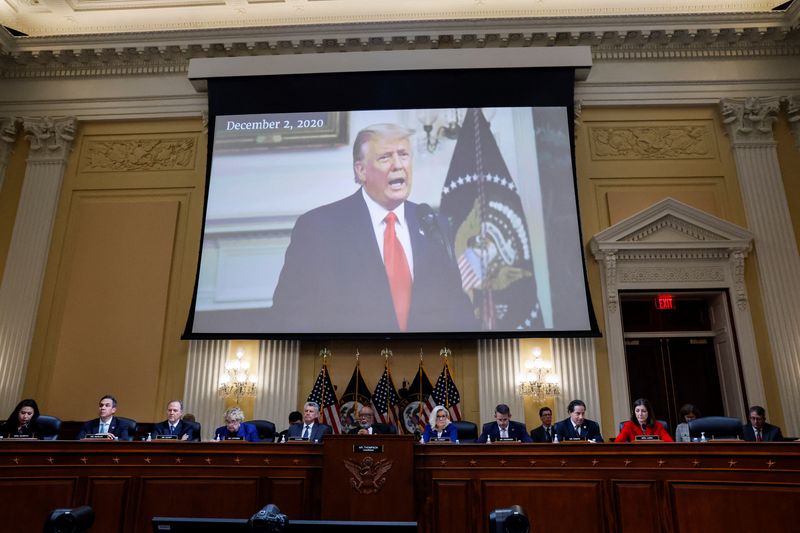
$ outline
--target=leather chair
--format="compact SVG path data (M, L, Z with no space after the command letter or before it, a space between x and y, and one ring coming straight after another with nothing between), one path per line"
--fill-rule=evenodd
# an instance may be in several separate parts
M192 426L195 437L193 441L198 442L196 441L201 441L201 424L197 422L193 421L183 420L184 423Z
M254 425L256 427L258 434L260 440L264 442L274 442L275 435L276 431L275 425L273 422L265 420L250 420L245 422L245 423Z
M62 423L60 419L54 416L44 415L40 415L36 422L36 435L45 440L56 440L58 439Z
M475 423L468 421L460 420L462 421L453 421L450 423L456 426L459 443L473 443L477 441L478 437L478 429Z
M709 416L689 421L688 425L690 436L692 439L701 437L701 433L705 434L706 439L711 440L741 440L743 436L742 422L738 418L719 416Z
M129 438L128 440L135 440L138 430L138 425L136 421L132 419L123 417L116 417L118 420L120 425L127 427L127 430Z

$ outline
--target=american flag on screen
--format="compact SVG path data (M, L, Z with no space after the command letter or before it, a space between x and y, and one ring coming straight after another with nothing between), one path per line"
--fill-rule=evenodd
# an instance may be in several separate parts
M325 423L331 426L334 434L340 434L343 432L338 412L338 407L339 403L334 390L326 364L323 364L322 368L308 397L309 402L314 401L320 406L321 412L321 422Z
M403 433L404 425L402 421L400 410L400 398L393 382L391 374L387 363L385 367L384 372L379 381L372 396L372 402L374 407L376 419L379 423L392 424L397 428L398 433Z
M426 403L426 414L429 416L435 406L442 405L446 407L450 414L451 420L456 421L461 420L462 416L460 409L460 394L452 378L449 368L449 364L445 362L444 366L438 378L433 390Z

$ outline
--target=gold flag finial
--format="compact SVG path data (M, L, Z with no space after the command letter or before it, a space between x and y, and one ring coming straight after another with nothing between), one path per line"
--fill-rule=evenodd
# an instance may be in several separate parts
M331 352L327 347L320 350L319 355L323 360L323 364L326 364L328 359L331 355Z
M383 348L381 351L381 356L383 356L388 363L388 360L393 354L390 348Z
M440 356L442 356L446 359L452 354L451 350L447 347L445 345L440 351Z

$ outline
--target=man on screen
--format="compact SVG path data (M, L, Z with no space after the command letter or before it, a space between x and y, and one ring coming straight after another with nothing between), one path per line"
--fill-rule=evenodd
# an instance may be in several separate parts
M477 328L470 301L463 291L458 267L448 251L446 226L426 215L418 204L407 201L412 185L413 159L409 137L413 131L394 124L377 124L361 130L355 138L353 149L353 168L356 182L362 187L351 196L305 213L296 221L273 300L272 327L290 331L331 332L467 331Z

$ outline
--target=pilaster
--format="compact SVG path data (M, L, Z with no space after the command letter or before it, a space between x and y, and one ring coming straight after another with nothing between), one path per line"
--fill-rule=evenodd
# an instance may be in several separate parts
M766 98L726 99L721 102L721 111L731 142L749 228L753 232L760 286L769 338L783 409L787 434L793 435L800 431L800 412L794 407L800 394L800 258L784 188L772 129L781 103L778 97Z
M786 106L786 112L788 121L795 141L795 145L798 150L800 150L800 95L793 95L784 99Z
M0 117L0 193L2 191L6 170L16 136L16 127L17 119L14 117Z
M4 274L0 286L0 411L9 411L19 399L26 370L50 242L53 222L57 208L64 171L76 129L76 120L71 117L52 118L48 117L24 118L23 126L31 145Z

